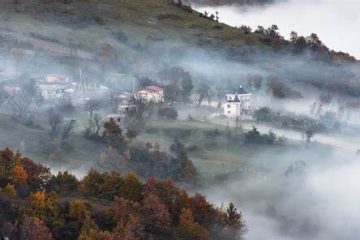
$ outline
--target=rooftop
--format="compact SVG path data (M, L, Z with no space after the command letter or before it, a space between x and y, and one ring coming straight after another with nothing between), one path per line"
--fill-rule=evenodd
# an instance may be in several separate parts
M157 92L163 91L163 89L157 86L147 86L145 89L146 91Z

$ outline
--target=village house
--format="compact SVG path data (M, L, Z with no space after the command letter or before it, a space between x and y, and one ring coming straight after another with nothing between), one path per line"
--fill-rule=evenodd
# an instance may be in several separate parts
M224 115L229 118L234 118L248 115L251 107L251 93L248 92L244 90L242 86L241 86L232 93L226 94L226 100L224 104L223 105Z
M164 91L162 88L155 86L149 86L137 92L136 94L138 97L143 99L149 102L159 103L164 102Z
M21 92L22 90L23 89L19 86L15 85L7 85L3 87L4 92L9 96L13 96Z
M37 81L37 86L42 96L45 100L55 99L67 96L73 94L75 90L76 83L71 83L68 77L66 76L61 75L57 74L48 74L43 78Z
M123 116L127 114L127 112L136 108L136 105L132 104L130 100L133 95L132 93L124 92L115 97L114 102L115 100L115 105L117 108L117 113L121 116Z

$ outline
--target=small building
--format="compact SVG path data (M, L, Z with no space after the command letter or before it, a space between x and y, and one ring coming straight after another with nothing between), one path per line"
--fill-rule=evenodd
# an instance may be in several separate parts
M117 112L122 116L126 115L130 110L132 110L136 109L136 105L134 105L131 101L132 96L133 98L133 94L125 92L122 92L124 93L118 95L115 99L115 103L117 107Z
M241 87L237 89L232 93L226 94L226 101L223 105L224 114L226 117L233 118L248 115L251 108L251 93L250 93L246 91L240 86Z
M48 74L43 78L37 81L37 86L43 98L47 100L61 98L74 93L75 89L75 85L69 81L69 78L65 76L57 74Z
M60 84L69 83L70 80L68 76L63 75L59 74L48 74L44 77L44 81L50 84Z
M159 103L164 102L164 90L161 88L157 86L149 86L137 92L136 95L141 98L147 101L148 102L152 102Z
M19 86L15 85L7 85L3 87L3 91L9 96L13 96L21 92L22 90L23 89Z

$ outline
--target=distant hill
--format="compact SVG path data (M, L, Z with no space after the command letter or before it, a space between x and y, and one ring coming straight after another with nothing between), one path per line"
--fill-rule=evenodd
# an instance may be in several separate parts
M272 0L186 0L183 2L189 3L201 5L214 6L230 5L234 4L243 5L262 5L272 3L276 1Z
M2 0L0 4L0 48L18 60L22 55L37 56L31 62L39 72L44 71L36 61L46 61L45 57L57 62L50 67L58 68L58 64L63 64L65 68L72 69L76 58L83 60L81 64L91 77L97 78L96 74L101 74L99 69L105 62L109 62L107 67L109 71L134 74L159 71L164 65L176 65L183 60L181 57L185 55L191 60L196 60L196 64L207 64L215 55L227 60L254 66L261 64L268 73L283 75L294 70L288 64L288 60L282 61L286 56L316 66L311 62L324 63L331 69L320 73L314 69L305 79L303 72L291 73L290 77L294 81L306 81L319 88L330 86L337 91L355 96L360 96L360 81L352 81L355 77L346 69L341 72L332 66L357 63L355 58L346 53L331 51L315 34L305 37L293 33L289 41L279 34L277 26L273 25L251 29L246 26L232 27L217 21L216 15L194 11L184 1L170 0L67 0ZM257 0L250 3L262 3L269 0ZM111 46L111 51L106 51L107 44ZM200 70L206 69L199 66ZM282 68L276 67L286 65Z

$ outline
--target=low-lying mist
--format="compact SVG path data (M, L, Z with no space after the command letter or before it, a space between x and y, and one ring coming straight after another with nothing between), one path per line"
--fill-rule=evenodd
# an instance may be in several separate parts
M196 8L201 12L207 11L212 13L218 10L221 21L234 26L248 25L254 29L260 25L266 27L272 24L278 25L280 31L284 36L288 37L291 31L295 31L302 35L308 36L312 33L317 33L320 38L332 49L348 52L353 55L360 58L360 51L357 46L360 39L360 35L358 31L354 31L360 23L360 18L358 12L360 6L360 2L356 0L350 1L343 1L323 0L319 1L303 0L292 0L288 1L283 1L263 7L233 6L211 7L200 7Z
M69 50L83 51L62 46L64 51L54 56L35 47L31 55L25 51L20 54L14 54L15 47L0 51L0 73L3 86L21 86L33 79L38 80L51 73L69 76L74 83L108 88L109 92L100 95L102 106L93 111L104 118L115 113L110 102L112 96L139 89L140 77L144 77L148 84L162 86L168 79L162 75L166 70L177 70L190 77L193 88L186 101L163 103L168 107L174 107L176 114L175 119L152 119L144 117L144 124L136 140L149 140L156 148L169 149L170 140L159 133L166 124L175 129L174 133L192 133L192 128L177 126L183 123L207 129L207 136L198 139L211 142L212 154L217 151L230 151L226 145L232 145L238 168L244 161L243 169L224 183L201 189L218 207L223 203L234 202L243 213L249 230L245 237L250 240L307 239L315 240L342 239L360 239L360 231L357 226L360 220L360 208L356 198L360 195L360 160L356 152L360 148L358 119L360 106L360 68L355 64L343 64L314 60L308 51L298 54L283 51L274 51L257 46L239 46L240 53L234 52L228 53L228 49L220 44L218 51L191 46L185 43L162 39L156 42L136 43L121 43L111 36L107 37L113 48L101 54L103 42L86 52L92 57L87 59ZM9 147L20 150L25 155L51 166L54 173L67 170L81 178L98 162L107 144L85 139L84 134L88 123L92 121L93 112L86 108L86 102L93 97L86 90L70 99L75 111L59 120L60 130L66 127L68 120L75 118L76 124L62 147L67 151L59 149L59 157L55 158L39 147L49 142L49 111L59 104L55 101L46 101L41 105L25 109L33 124L29 126L28 122L13 121L11 117L16 113L13 106L5 103L0 108L0 127L4 130L0 139L0 147ZM292 29L306 36L315 31L329 47L360 55L355 42L360 36L355 30L360 20L355 10L358 3L351 4L325 0L315 3L308 1L293 0L259 8L242 9L234 6L215 8L199 8L200 11L220 11L220 20L233 25L249 25L254 28L258 25L278 24L283 34L288 35ZM252 93L252 112L266 106L279 118L283 115L292 121L299 115L326 123L332 115L342 123L336 130L323 133L316 133L308 142L303 138L305 131L267 122L261 123L254 120L242 124L249 130L255 125L262 134L272 131L278 136L288 138L278 145L254 144L242 145L240 137L231 139L217 145L216 135L219 129L231 128L229 133L237 134L234 128L235 120L221 119L217 122L211 118L213 114L222 113L224 109L213 107L225 100L225 94L236 90L240 85ZM200 84L207 84L210 94L208 101L210 106L203 110L198 102ZM152 135L146 127L147 121L153 121L152 130L161 129ZM227 160L210 156L208 162L220 162L219 166ZM193 151L203 144L194 136ZM128 30L123 33L126 37L134 34ZM256 154L246 154L248 148ZM192 156L204 153L198 151Z
M357 200L360 193L360 189L358 185L360 170L359 157L352 152L340 151L323 151L316 148L307 147L303 149L293 150L275 155L270 152L261 154L253 159L255 168L259 169L260 165L272 169L267 172L258 172L254 174L245 174L240 178L231 180L223 186L211 187L206 191L210 199L219 204L233 201L244 209L243 213L248 225L249 229L245 239L257 240L264 239L312 239L316 240L337 239L359 239L360 233L358 226L360 211Z

